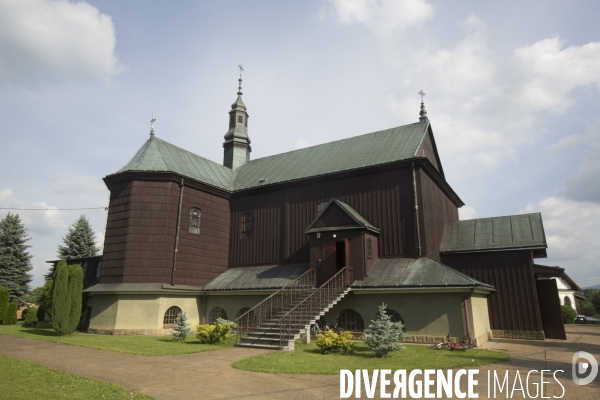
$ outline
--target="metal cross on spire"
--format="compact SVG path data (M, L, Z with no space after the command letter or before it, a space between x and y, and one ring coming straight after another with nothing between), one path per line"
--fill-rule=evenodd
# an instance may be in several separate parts
M419 117L420 122L425 122L428 120L427 116L427 112L424 105L424 97L426 94L422 91L424 90L419 90L421 91L417 93L420 95L421 95L421 99L420 114L419 112L420 117L420 119Z
M421 90L421 91L417 93L420 95L421 95L422 104L424 101L424 96L427 94L425 93Z
M239 81L238 93L236 94L241 95L242 95L241 87L242 83L242 73L244 70L242 65L241 62L238 66L240 70L240 76L238 81Z
M157 119L153 116L153 112L152 115L152 119L150 120L151 124L151 128L150 135L153 136L154 136L154 123L156 120Z

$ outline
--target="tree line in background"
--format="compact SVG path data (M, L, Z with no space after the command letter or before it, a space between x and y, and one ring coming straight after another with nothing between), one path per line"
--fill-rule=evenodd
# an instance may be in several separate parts
M97 255L99 249L95 243L93 231L87 218L82 215L69 229L63 240L63 245L58 246L58 254L61 260L45 277L46 281L45 285L31 290L29 284L33 278L28 272L32 270L31 255L27 250L30 246L26 244L30 239L18 214L8 213L0 222L0 323L7 325L17 323L17 311L20 306L29 306L24 312L25 325L33 326L47 314L53 319L53 327L59 335L72 333L76 328L81 317L82 303L85 304L85 297L82 293L84 282L83 271L80 264L68 265L66 260Z

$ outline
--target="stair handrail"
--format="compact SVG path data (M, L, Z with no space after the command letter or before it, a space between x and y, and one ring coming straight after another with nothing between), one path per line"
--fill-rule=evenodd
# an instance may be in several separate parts
M286 307L291 305L307 291L316 288L316 269L310 269L247 311L236 319L237 329L236 344L241 337L248 335L250 331L270 319Z
M280 347L284 348L284 342L288 342L292 336L293 326L302 325L306 324L322 311L325 307L342 294L353 282L353 270L348 267L344 267L320 287L286 313L278 322L280 331Z

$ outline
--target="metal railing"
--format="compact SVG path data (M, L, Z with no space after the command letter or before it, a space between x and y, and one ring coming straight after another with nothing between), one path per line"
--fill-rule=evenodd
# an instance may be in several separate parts
M235 320L237 327L236 343L238 343L241 337L246 336L253 330L265 322L273 318L284 309L292 305L309 291L315 290L316 286L317 273L315 269L310 269L303 274L243 314Z
M280 338L280 345L283 349L288 341L292 339L295 334L302 329L331 303L339 297L353 282L353 272L350 268L345 267L305 299L303 300L288 312L279 320Z

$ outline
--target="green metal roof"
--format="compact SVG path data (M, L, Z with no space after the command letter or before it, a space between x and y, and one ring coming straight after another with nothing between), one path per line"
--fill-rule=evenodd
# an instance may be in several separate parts
M446 288L481 287L493 290L493 286L485 284L436 261L426 257L422 257L417 259L409 258L380 259L375 262L367 277L361 281L356 281L352 284L352 288Z
M486 251L495 250L534 249L547 248L546 240L540 213L527 214L449 222L445 224L440 252L445 253Z
M362 168L414 158L429 125L428 121L411 124L280 154L249 161L235 170L228 168L164 141L154 136L150 137L129 163L115 173L132 172L173 172L228 191L242 190Z
M228 168L173 145L152 135L138 151L129 163L119 170L116 174L126 172L173 172L221 189L230 190L233 176L233 171Z
M244 290L278 289L286 285L298 277L309 269L309 264L289 264L287 265L269 265L246 267L231 268L221 274L203 288L207 291Z
M377 165L407 159L414 158L423 137L427 133L428 122L420 122L319 145L249 161L235 171L233 190L240 190L334 173Z
M331 227L313 228L313 226L332 204L336 204L354 220L357 224L359 228L363 228L367 229L376 233L380 233L380 230L371 224L355 210L351 206L336 199L332 198L326 206L317 216L310 225L306 228L305 233L309 233L332 230L333 229L339 229L345 227Z

